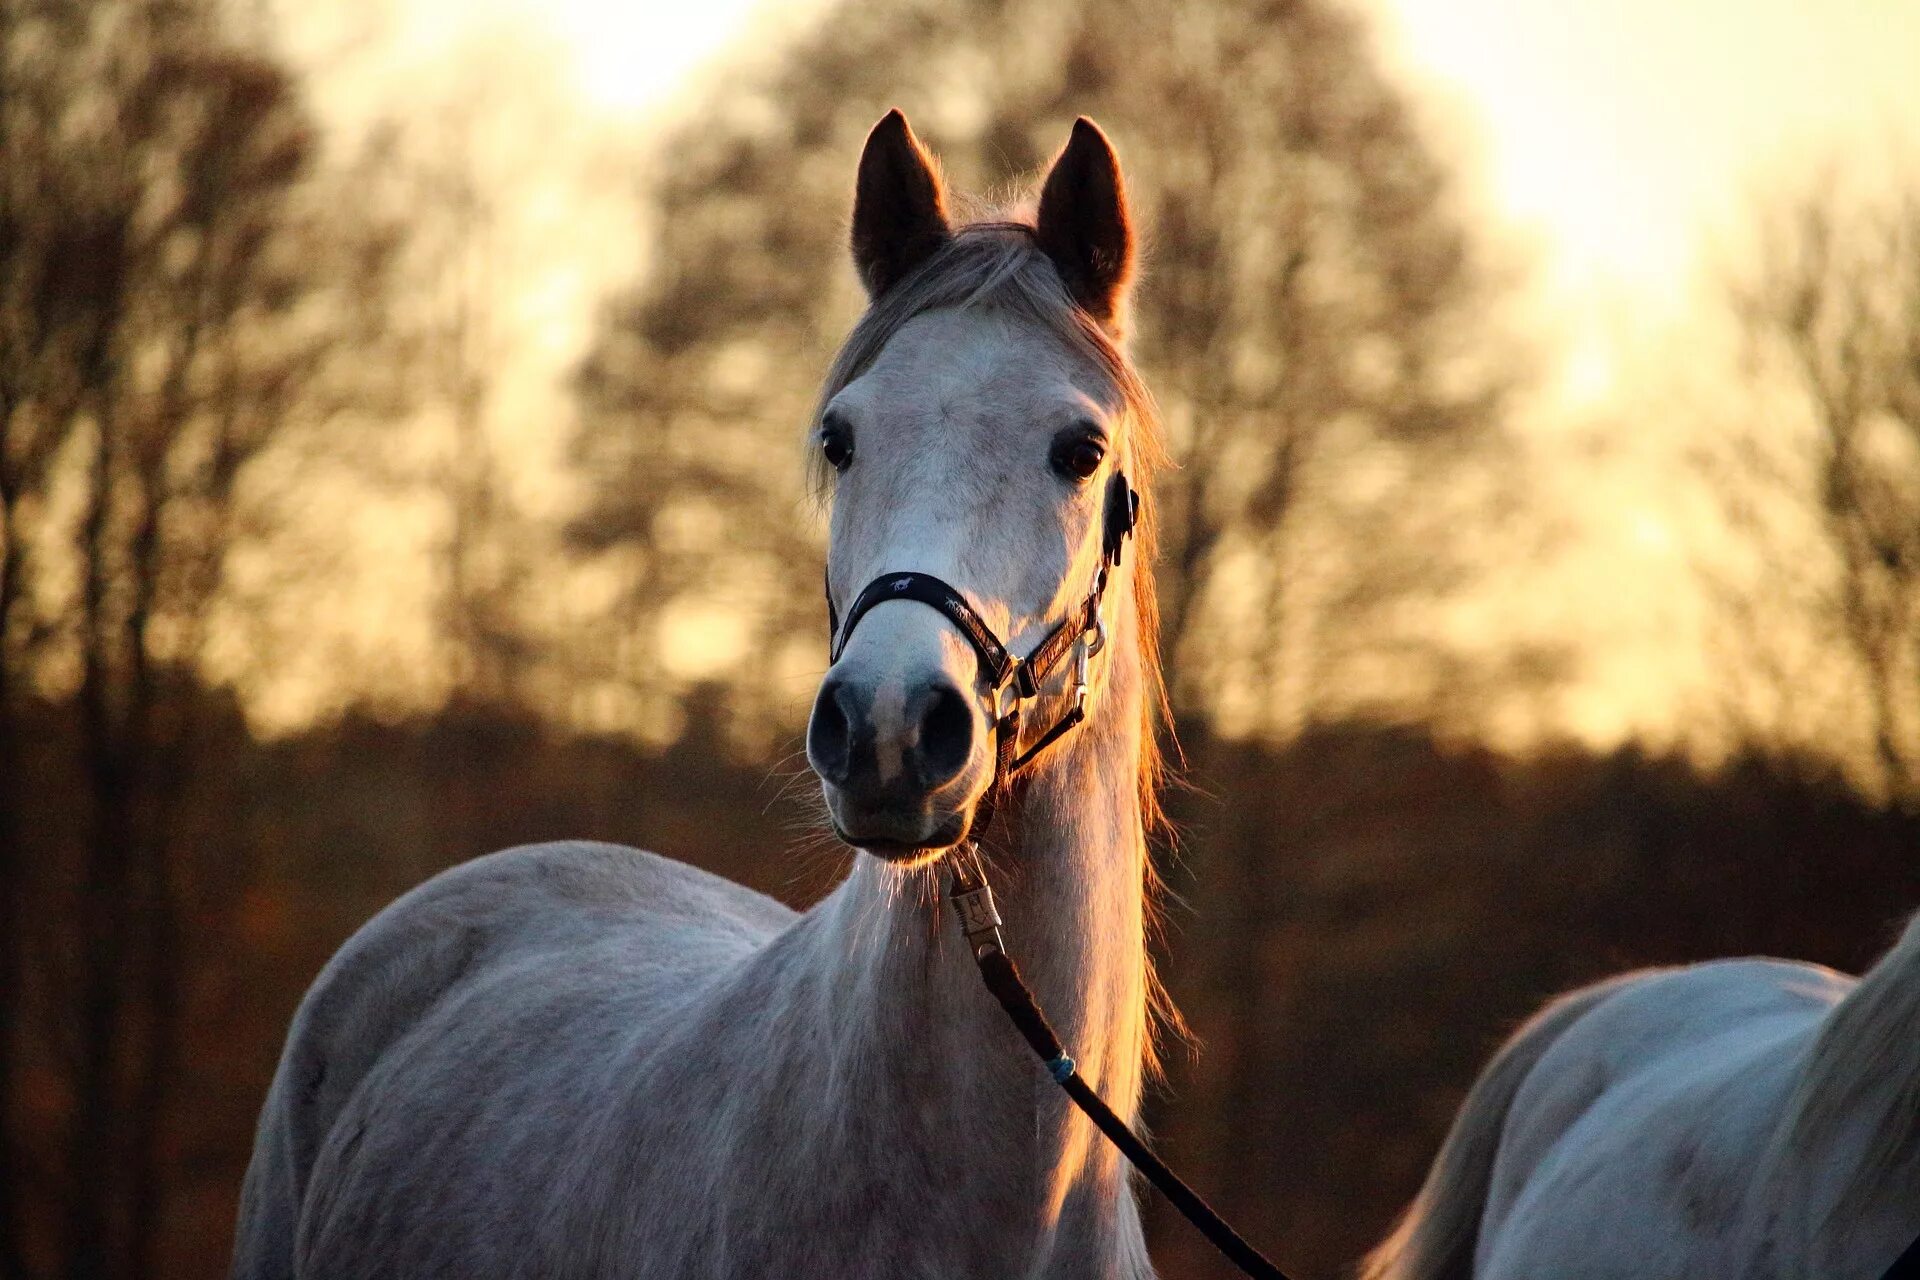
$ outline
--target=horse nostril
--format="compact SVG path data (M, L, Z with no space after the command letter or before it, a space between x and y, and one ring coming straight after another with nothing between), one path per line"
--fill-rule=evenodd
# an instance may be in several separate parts
M830 679L821 686L810 720L807 735L807 753L810 764L823 779L837 786L846 784L850 771L852 728L844 702L847 686L840 680Z
M874 718L874 692L861 684L830 677L820 688L809 722L806 740L808 761L822 780L845 793L857 794L865 804L918 804L926 793L948 784L966 767L971 755L975 716L963 694L944 680L935 680L909 696L897 715L876 726Z
M938 786L953 778L966 764L971 753L973 726L973 717L964 696L950 685L942 683L932 686L920 720L920 744L921 772L928 786Z

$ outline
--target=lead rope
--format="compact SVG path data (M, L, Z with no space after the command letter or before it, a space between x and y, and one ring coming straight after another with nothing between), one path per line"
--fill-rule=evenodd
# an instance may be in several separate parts
M1133 1132L1127 1123L1111 1109L1078 1071L1005 948L1001 922L974 843L969 842L949 854L949 898L985 985L1054 1080L1087 1117L1164 1196L1184 1218L1245 1275L1262 1280L1289 1280L1283 1271L1251 1245Z

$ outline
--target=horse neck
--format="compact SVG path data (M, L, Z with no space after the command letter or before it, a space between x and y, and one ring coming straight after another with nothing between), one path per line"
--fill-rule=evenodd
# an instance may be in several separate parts
M1071 745L1033 783L1014 813L999 857L989 851L1009 947L1082 1071L1108 1093L1109 1104L1131 1120L1136 1105L1148 1039L1148 965L1145 942L1147 868L1139 780L1142 750L1144 681L1129 629L1118 645L1106 692Z
M1131 1118L1138 1104L1148 1030L1148 976L1144 937L1145 852L1139 791L1144 675L1130 617L1115 627L1107 677L1083 726L1057 745L1020 796L1007 802L983 846L1009 949L1082 1072L1121 1115ZM913 1054L923 1066L903 1104L925 1108L928 1084L942 1090L956 1112L951 1133L984 1135L998 1123L1036 1143L1034 1168L1056 1200L1089 1171L1119 1187L1117 1167L1105 1148L1094 1148L1089 1125L1069 1122L1064 1101L983 987L957 926L938 889L946 874L940 868L904 873L861 855L850 878L820 907L816 941L822 966L843 976L822 990L833 1006L829 1024L853 1043L879 1037L876 1053ZM1009 1153L997 1153L986 1165L1003 1178Z

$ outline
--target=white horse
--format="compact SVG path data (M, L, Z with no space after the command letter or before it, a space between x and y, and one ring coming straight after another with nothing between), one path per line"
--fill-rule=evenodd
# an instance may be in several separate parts
M1859 981L1816 966L1761 959L1723 961L1624 976L1571 994L1542 1011L1508 1042L1474 1086L1416 1200L1393 1236L1369 1258L1362 1275L1377 1280L1878 1280L1920 1231L1920 918L1891 951Z
M638 850L577 842L513 849L456 868L415 889L358 932L329 963L301 1005L262 1116L239 1216L237 1277L1148 1277L1136 1202L1114 1154L1052 1084L981 986L962 939L937 907L938 860L965 836L996 769L976 655L935 609L890 602L867 614L823 682L808 741L835 827L859 851L839 888L804 915L704 872ZM1161 449L1150 400L1118 345L1134 256L1121 177L1106 138L1082 120L1046 179L1033 220L951 225L938 172L897 112L876 126L860 162L851 241L871 303L830 371L812 439L832 495L830 566L840 605L876 574L919 570L957 585L1015 654L1024 653L1088 595L1102 559L1101 494L1116 467L1145 490ZM1131 1121L1150 1053L1149 868L1143 837L1154 815L1154 724L1161 702L1145 538L1115 571L1082 728L1062 741L1004 805L987 841L1011 943L1087 1079ZM1037 726L1066 704L1070 667L1040 689Z

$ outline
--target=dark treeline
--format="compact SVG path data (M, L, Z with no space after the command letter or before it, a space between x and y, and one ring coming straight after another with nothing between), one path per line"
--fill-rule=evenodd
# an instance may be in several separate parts
M1374 1239L1417 1184L1465 1085L1501 1036L1543 998L1567 985L1628 966L1752 952L1799 955L1850 968L1867 963L1920 892L1912 853L1920 823L1864 802L1828 769L1802 759L1744 758L1713 771L1629 748L1598 756L1570 747L1519 760L1479 746L1441 743L1421 729L1352 722L1316 726L1287 748L1229 743L1189 729L1187 783L1174 798L1182 839L1168 862L1174 892L1163 965L1200 1050L1169 1046L1169 1087L1155 1102L1154 1125L1168 1154L1303 1276L1333 1276ZM732 756L711 732L648 751L620 738L568 735L528 715L475 705L397 724L357 716L271 743L251 737L230 701L210 697L197 784L182 801L183 877L201 889L190 916L202 959L185 994L187 1072L158 1136L166 1194L155 1275L219 1275L254 1123L291 1011L313 974L352 929L425 876L479 853L523 841L573 836L642 844L805 904L837 879L845 856L797 832L805 808L788 778ZM85 813L69 743L82 731L77 707L37 705L24 785L37 798L25 850L49 886L64 883L84 849ZM66 1091L59 1086L64 1011L34 1009L20 1110L30 1223L55 1224ZM1168 1277L1215 1275L1216 1264L1176 1220L1156 1220L1156 1257ZM71 964L71 948L37 934L36 964ZM59 1237L33 1231L27 1255L45 1265Z
M460 706L431 721L395 726L355 716L296 737L264 744L250 735L233 699L209 693L197 698L189 780L171 796L172 903L184 941L171 1015L181 1029L180 1064L164 1110L121 1113L120 1141L152 1144L153 1184L140 1189L159 1205L140 1271L123 1247L112 1250L104 1272L86 1272L64 1230L76 1198L101 1195L95 1167L76 1164L71 1144L79 1109L92 1105L77 1060L68 975L86 960L88 940L71 928L94 821L83 769L84 709L76 703L22 705L25 749L13 780L21 797L18 853L32 873L20 880L27 981L7 1004L19 1086L10 1101L9 1131L19 1147L20 1174L13 1187L20 1275L223 1275L239 1183L257 1114L296 1001L332 952L354 928L420 881L457 862L516 843L567 836L615 839L703 854L712 869L791 897L819 890L835 872L817 859L788 860L778 778L726 758L712 739L688 738L666 754L645 754L623 739L571 739L528 715ZM133 1042L159 1013L144 988L132 987L119 1014ZM128 1230L126 1201L114 1196L102 1208L118 1232Z

